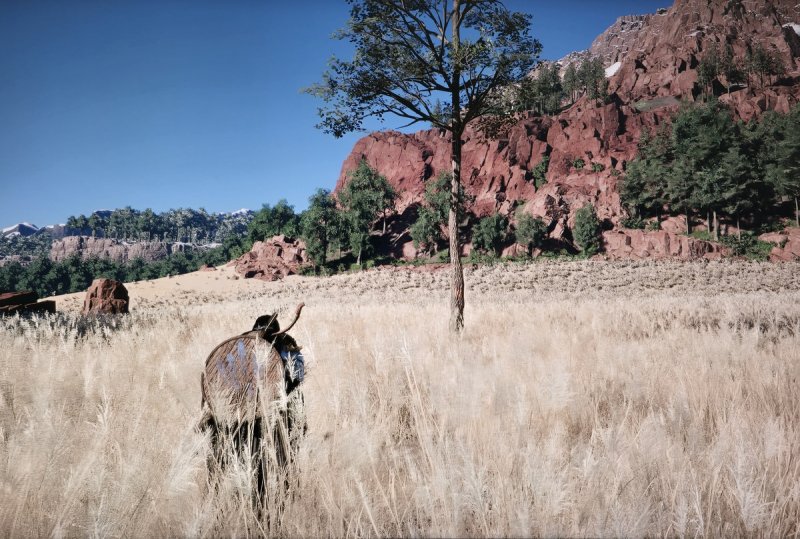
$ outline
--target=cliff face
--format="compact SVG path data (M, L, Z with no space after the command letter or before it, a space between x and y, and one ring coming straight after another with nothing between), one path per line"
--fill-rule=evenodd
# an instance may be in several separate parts
M651 15L623 17L595 40L588 52L569 55L573 59L583 56L602 56L608 69L610 101L602 105L583 98L555 117L522 117L501 140L486 140L473 129L465 133L462 163L462 182L474 201L471 211L479 217L498 212L509 214L516 205L524 205L524 211L542 217L549 226L551 239L568 241L575 211L587 203L593 204L608 228L617 226L623 213L616 184L628 161L635 157L642 128L653 128L669 120L681 101L694 100L698 93L696 68L705 48L715 41L721 48L730 43L738 60L743 63L748 47L757 42L782 54L788 74L774 86L739 88L720 99L730 104L735 114L747 120L767 110L787 112L800 96L799 73L800 40L792 24L800 22L800 5L794 0L678 0L672 7ZM372 133L358 141L343 165L336 189L341 189L362 158L386 177L400 193L399 214L421 200L427 180L450 168L450 137L445 131L431 130L408 134L393 132ZM537 189L532 180L532 170L546 155L551 159L546 184Z
M49 257L54 261L60 261L77 254L84 260L91 258L106 258L123 263L139 258L147 262L151 262L163 259L174 253L191 251L195 248L191 244L179 243L149 242L126 243L118 240L107 238L99 238L83 236L70 236L63 239L53 241Z
M621 64L610 79L609 89L628 101L675 95L690 101L697 96L697 66L704 53L713 42L722 50L729 44L735 57L743 66L748 49L757 44L778 52L788 69L789 75L797 75L797 60L800 55L800 39L793 25L800 22L800 4L793 0L676 0L675 4L664 13L644 17L635 31L609 30L593 42L589 52ZM737 92L737 99L722 98L732 102L739 114L747 120L768 108L785 112L797 99L797 87L791 84L771 87L762 91L744 90L744 94ZM765 102L756 104L763 96L767 97Z

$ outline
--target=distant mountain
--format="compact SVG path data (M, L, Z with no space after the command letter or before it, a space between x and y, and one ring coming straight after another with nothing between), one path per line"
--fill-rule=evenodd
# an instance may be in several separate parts
M0 237L4 238L8 238L20 236L25 237L36 234L40 229L34 225L24 222L3 228L0 232Z

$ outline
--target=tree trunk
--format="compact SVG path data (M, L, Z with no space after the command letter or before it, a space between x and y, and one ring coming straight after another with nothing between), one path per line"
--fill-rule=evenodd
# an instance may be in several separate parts
M464 322L463 318L464 304L464 284L463 269L460 257L460 244L458 230L458 214L461 161L461 148L460 133L453 133L452 152L452 168L453 178L451 184L450 206L448 220L449 244L452 276L451 287L451 296L450 307L451 311L450 324L450 330L454 333L460 333L463 329Z
M686 231L687 235L691 235L690 213L688 207L686 210Z
M798 197L796 196L794 197L795 203L795 210L796 226L800 228L800 206L798 206Z
M451 132L452 138L451 149L452 175L450 205L448 218L449 244L452 278L451 282L450 319L449 325L451 333L458 334L463 330L464 322L464 282L463 269L460 257L460 245L458 231L458 213L462 149L461 137L463 133L463 128L461 124L460 81L460 66L457 60L454 65L451 83L451 95L452 115ZM457 57L460 45L460 27L461 23L460 0L453 0L453 12L452 49Z
M711 236L712 232L712 227L711 212L707 210L706 221L707 231Z
M737 218L737 236L740 241L741 239L741 234L740 219L738 215L737 214L736 220Z
M713 211L714 227L714 234L713 236L716 241L720 240L719 239L719 222L716 210Z

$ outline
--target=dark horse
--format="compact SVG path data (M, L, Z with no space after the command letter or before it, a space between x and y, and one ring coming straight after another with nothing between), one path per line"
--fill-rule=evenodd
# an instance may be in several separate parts
M253 501L260 509L265 501L267 472L271 468L285 473L291 458L294 442L306 427L302 411L302 395L299 387L304 375L304 361L298 345L288 332L298 320L304 304L300 303L296 310L294 318L287 328L281 332L276 314L262 316L257 319L252 330L226 340L213 349L206 360L201 382L203 419L200 424L202 429L210 431L212 450L208 463L211 482L235 458L250 462L256 474Z

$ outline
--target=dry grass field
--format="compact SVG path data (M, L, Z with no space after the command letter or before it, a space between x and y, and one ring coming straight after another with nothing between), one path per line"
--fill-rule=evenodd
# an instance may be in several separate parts
M229 269L130 285L133 313L114 328L81 325L72 313L55 319L5 320L0 329L0 535L11 536L251 536L265 533L290 537L411 536L798 536L800 518L800 264L688 263L545 262L467 269L466 334L458 340L447 334L447 273L390 269L326 278L293 277L276 284L233 279ZM195 430L200 404L199 377L206 354L222 339L248 329L257 315L302 301L308 305L293 335L304 345L309 369L304 389L309 428L297 454L287 497L258 522L249 502L248 470L231 466L218 489L207 490L205 466L209 440ZM78 309L80 298L60 298L60 308Z

